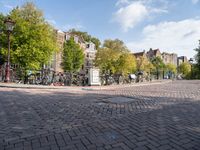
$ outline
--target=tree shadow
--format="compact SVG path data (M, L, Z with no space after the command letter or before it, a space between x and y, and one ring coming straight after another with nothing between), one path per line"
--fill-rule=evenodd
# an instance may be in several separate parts
M135 95L127 97L119 93L114 95L112 93L107 94L96 91L80 92L79 93L61 90L60 91L46 90L42 90L38 92L38 90L13 90L1 90L0 107L0 144L2 144L4 148L12 145L16 146L17 143L22 143L23 146L26 141L30 141L44 137L48 140L50 135L53 135L53 138L57 139L56 135L60 135L67 145L71 144L78 139L80 143L84 145L84 147L89 149L83 141L86 139L90 144L96 147L100 146L106 149L106 146L113 145L122 149L124 145L130 148L144 147L148 149L158 149L162 147L170 149L198 149L200 146L200 101L192 98L180 98L157 96L140 96ZM130 99L129 101L115 101L116 97L123 97ZM70 138L66 141L65 136Z

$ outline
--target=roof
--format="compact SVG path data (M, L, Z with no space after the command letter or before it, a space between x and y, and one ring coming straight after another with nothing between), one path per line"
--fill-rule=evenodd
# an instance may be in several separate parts
M151 49L146 53L149 55L154 56L159 52L161 54L159 49L153 49L155 50Z
M160 51L159 49L154 49L156 50L152 50L154 51L154 55L156 55L157 52L161 52Z
M66 35L69 35L74 37L78 37L78 40L82 43L84 43L85 42L82 36L78 35L75 33L70 32L66 32Z
M141 52L134 53L132 54L136 57L144 56L145 55L145 51Z

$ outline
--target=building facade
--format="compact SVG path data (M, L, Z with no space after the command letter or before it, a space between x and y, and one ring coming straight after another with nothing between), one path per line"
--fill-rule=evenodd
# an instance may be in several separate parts
M142 52L133 53L134 57L135 55L136 60L140 59L142 57L147 57L145 50Z
M181 56L177 58L177 65L180 66L180 64L184 62L188 62L188 60L186 56Z
M150 49L147 53L147 58L150 60L156 57L161 57L162 59L161 54L161 53L159 49L156 49L154 50L150 48Z
M164 64L168 64L169 63L175 65L177 68L177 57L178 59L177 54L173 53L169 53L163 52L162 55L162 59L164 63Z
M58 52L54 53L54 54L51 61L50 60L50 65L49 65L53 71L54 70L57 73L61 72L62 73L64 72L61 65L62 63L63 46L64 42L68 40L69 40L72 36L75 42L75 43L79 44L79 45L83 50L85 56L84 61L84 63L81 68L79 73L84 75L88 74L89 69L94 67L93 63L95 58L96 52L95 44L91 42L85 42L83 38L80 36L73 34L69 32L65 32L58 30L56 30L56 37L57 41L56 41L59 48Z

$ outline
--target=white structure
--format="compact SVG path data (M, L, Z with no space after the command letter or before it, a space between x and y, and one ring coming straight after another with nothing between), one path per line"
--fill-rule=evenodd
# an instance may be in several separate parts
M92 85L101 85L100 80L99 73L99 69L97 69L91 68L89 71L89 83L87 84Z
M85 74L88 74L89 73L89 69L92 68L93 68L94 64L93 65L96 53L96 51L95 44L91 42L86 42L85 45L86 46L85 49L84 54L85 52L85 61L83 69L85 72Z

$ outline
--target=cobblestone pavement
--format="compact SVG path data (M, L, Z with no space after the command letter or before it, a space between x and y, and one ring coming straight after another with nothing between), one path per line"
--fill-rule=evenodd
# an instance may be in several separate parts
M175 81L170 83L121 88L114 89L90 90L81 90L73 91L62 89L28 89L0 88L0 150L93 150L105 150L109 149L116 150L127 150L131 149L138 150L200 150L200 81Z

